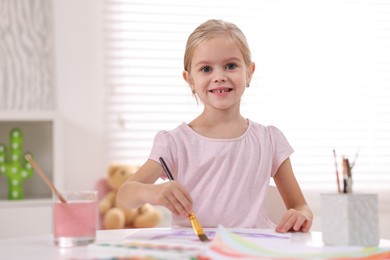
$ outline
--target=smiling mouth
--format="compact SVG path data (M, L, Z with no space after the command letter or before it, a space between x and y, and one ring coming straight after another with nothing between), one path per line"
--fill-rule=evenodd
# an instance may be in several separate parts
M209 91L209 92L214 93L222 93L229 92L233 90L232 88L226 88L224 89L214 89Z

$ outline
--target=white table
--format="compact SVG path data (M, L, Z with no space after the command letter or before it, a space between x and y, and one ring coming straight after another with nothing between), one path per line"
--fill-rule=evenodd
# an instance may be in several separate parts
M109 255L105 254L103 250L100 252L87 247L61 248L56 247L53 242L53 234L44 234L46 235L41 235L7 239L0 240L0 260L13 259L17 260L32 259L48 259L52 260L61 259L89 259L104 258L108 259ZM121 230L99 230L97 233L97 243L104 243L108 242L113 243L117 242L120 243L126 237L138 231L137 229L125 229ZM319 247L323 246L321 234L320 232L310 232L308 233L293 233L292 235L291 242L301 246L306 245L315 246ZM380 239L380 247L386 247L390 248L390 240ZM170 229L168 228L159 228L162 229Z
M77 258L86 259L96 257L87 246L76 247L72 248L60 248L54 245L53 238L53 234L46 234L44 235L40 235L0 240L0 260L5 260L44 259L56 260L57 259L64 259ZM132 229L122 230L101 230L97 231L97 241L101 242L110 241L116 241L120 242L123 238L134 232Z

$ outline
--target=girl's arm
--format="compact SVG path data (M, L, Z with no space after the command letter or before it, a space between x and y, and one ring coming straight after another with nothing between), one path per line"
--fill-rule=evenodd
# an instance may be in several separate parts
M178 183L176 181L172 181L160 184L154 184L163 172L162 166L158 163L152 160L148 160L135 174L135 175L122 185L118 190L116 198L117 206L125 208L137 208L147 203L164 206L171 210L173 213L186 216L191 212L192 202L191 198L187 191Z
M305 199L297 181L294 175L289 157L282 163L274 177L274 181L283 200L287 209L287 211L280 222L276 229L277 232L299 231L308 232L312 224L313 215Z

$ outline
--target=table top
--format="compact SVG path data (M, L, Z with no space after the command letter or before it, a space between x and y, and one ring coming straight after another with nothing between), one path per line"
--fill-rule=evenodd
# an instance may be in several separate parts
M16 259L20 260L27 259L81 259L85 260L90 259L115 259L112 250L105 250L104 247L99 249L93 246L84 246L69 248L60 248L55 246L53 242L53 234L45 234L43 235L29 236L25 237L6 239L0 240L0 259ZM126 239L136 233L147 229L122 229L120 230L101 230L97 231L97 235L96 242L92 245L101 245L106 243L115 244L121 244ZM322 237L321 232L312 231L307 233L291 233L291 238L289 243L301 247L303 246L321 248L325 247L322 242ZM390 254L390 240L381 239L380 242L379 247L388 249ZM156 231L163 230L174 230L170 228L155 228L150 230ZM220 259L236 259L235 258L224 258L217 258Z
M60 248L54 245L53 234L44 234L42 235L29 236L23 237L6 239L0 240L0 260L11 259L23 260L26 259L54 259L52 260L61 259L93 259L97 255L87 248L89 246L84 246L68 248ZM135 232L135 229L123 229L119 230L97 230L96 242L102 243L107 241L120 243L125 237Z

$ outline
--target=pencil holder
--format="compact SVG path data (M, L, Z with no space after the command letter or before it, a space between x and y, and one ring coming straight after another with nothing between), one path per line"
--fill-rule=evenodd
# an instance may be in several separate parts
M328 193L326 194L321 194L322 226L322 237L324 244L333 245L377 246L379 243L379 230L378 203L377 194L358 194L350 193L346 194L340 193Z

